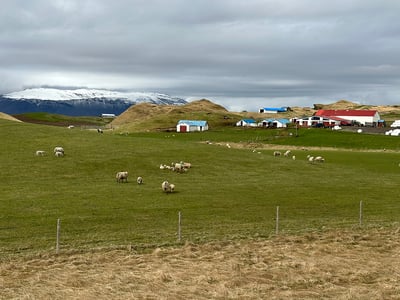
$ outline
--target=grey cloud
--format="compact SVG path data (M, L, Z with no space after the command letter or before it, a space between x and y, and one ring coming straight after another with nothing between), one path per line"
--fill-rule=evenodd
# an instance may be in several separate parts
M398 1L330 1L295 0L277 1L251 0L232 1L128 0L38 1L7 0L1 2L0 19L0 74L4 79L0 86L0 93L9 92L11 88L43 84L87 86L101 88L114 86L118 88L139 90L148 89L188 97L216 97L234 106L238 103L252 103L238 100L248 96L256 102L263 98L305 102L319 99L329 101L349 96L366 101L394 102L399 93L400 64L398 56L400 48L400 20L397 16L400 6ZM53 78L51 83L43 82L47 78Z

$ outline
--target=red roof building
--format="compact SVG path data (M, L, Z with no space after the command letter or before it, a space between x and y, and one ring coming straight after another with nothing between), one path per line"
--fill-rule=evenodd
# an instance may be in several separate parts
M374 110L318 110L315 114L315 116L321 116L329 118L337 118L342 119L358 124L366 126L377 126L378 122L380 118L378 111Z

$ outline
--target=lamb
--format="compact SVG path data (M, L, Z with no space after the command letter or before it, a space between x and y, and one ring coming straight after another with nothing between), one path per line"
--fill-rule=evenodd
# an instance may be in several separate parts
M118 183L123 182L128 182L128 172L126 171L121 171L116 173L116 180Z
M139 185L143 183L143 179L140 175L138 178L137 176L137 182Z
M291 152L291 150L286 150L288 151L284 152L284 156L287 157L288 157Z
M37 150L35 153L36 156L44 156L46 152L42 150Z

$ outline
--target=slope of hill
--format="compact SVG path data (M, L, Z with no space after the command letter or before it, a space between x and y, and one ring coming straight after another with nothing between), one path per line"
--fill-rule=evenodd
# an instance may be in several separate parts
M14 121L21 122L21 120L19 120L16 118L10 115L6 114L2 112L0 112L0 119L4 119Z
M146 103L142 103L132 106L112 121L110 125L112 128L124 131L171 130L176 126L177 121L183 119L201 119L209 121L211 127L230 125L234 123L237 118L241 118L240 114L228 112L225 108L210 101L210 100L203 99L188 103L188 104L178 106L174 105L158 105Z

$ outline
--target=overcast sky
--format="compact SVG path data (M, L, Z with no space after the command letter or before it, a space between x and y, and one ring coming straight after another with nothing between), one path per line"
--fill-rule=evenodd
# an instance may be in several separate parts
M143 92L160 92L193 100L205 97L234 111L253 110L267 106L311 106L315 103L331 103L341 99L345 99L363 104L400 104L400 0L336 0L332 1L308 0L77 0L1 0L0 5L0 95L30 87L51 86L74 88L83 87Z

